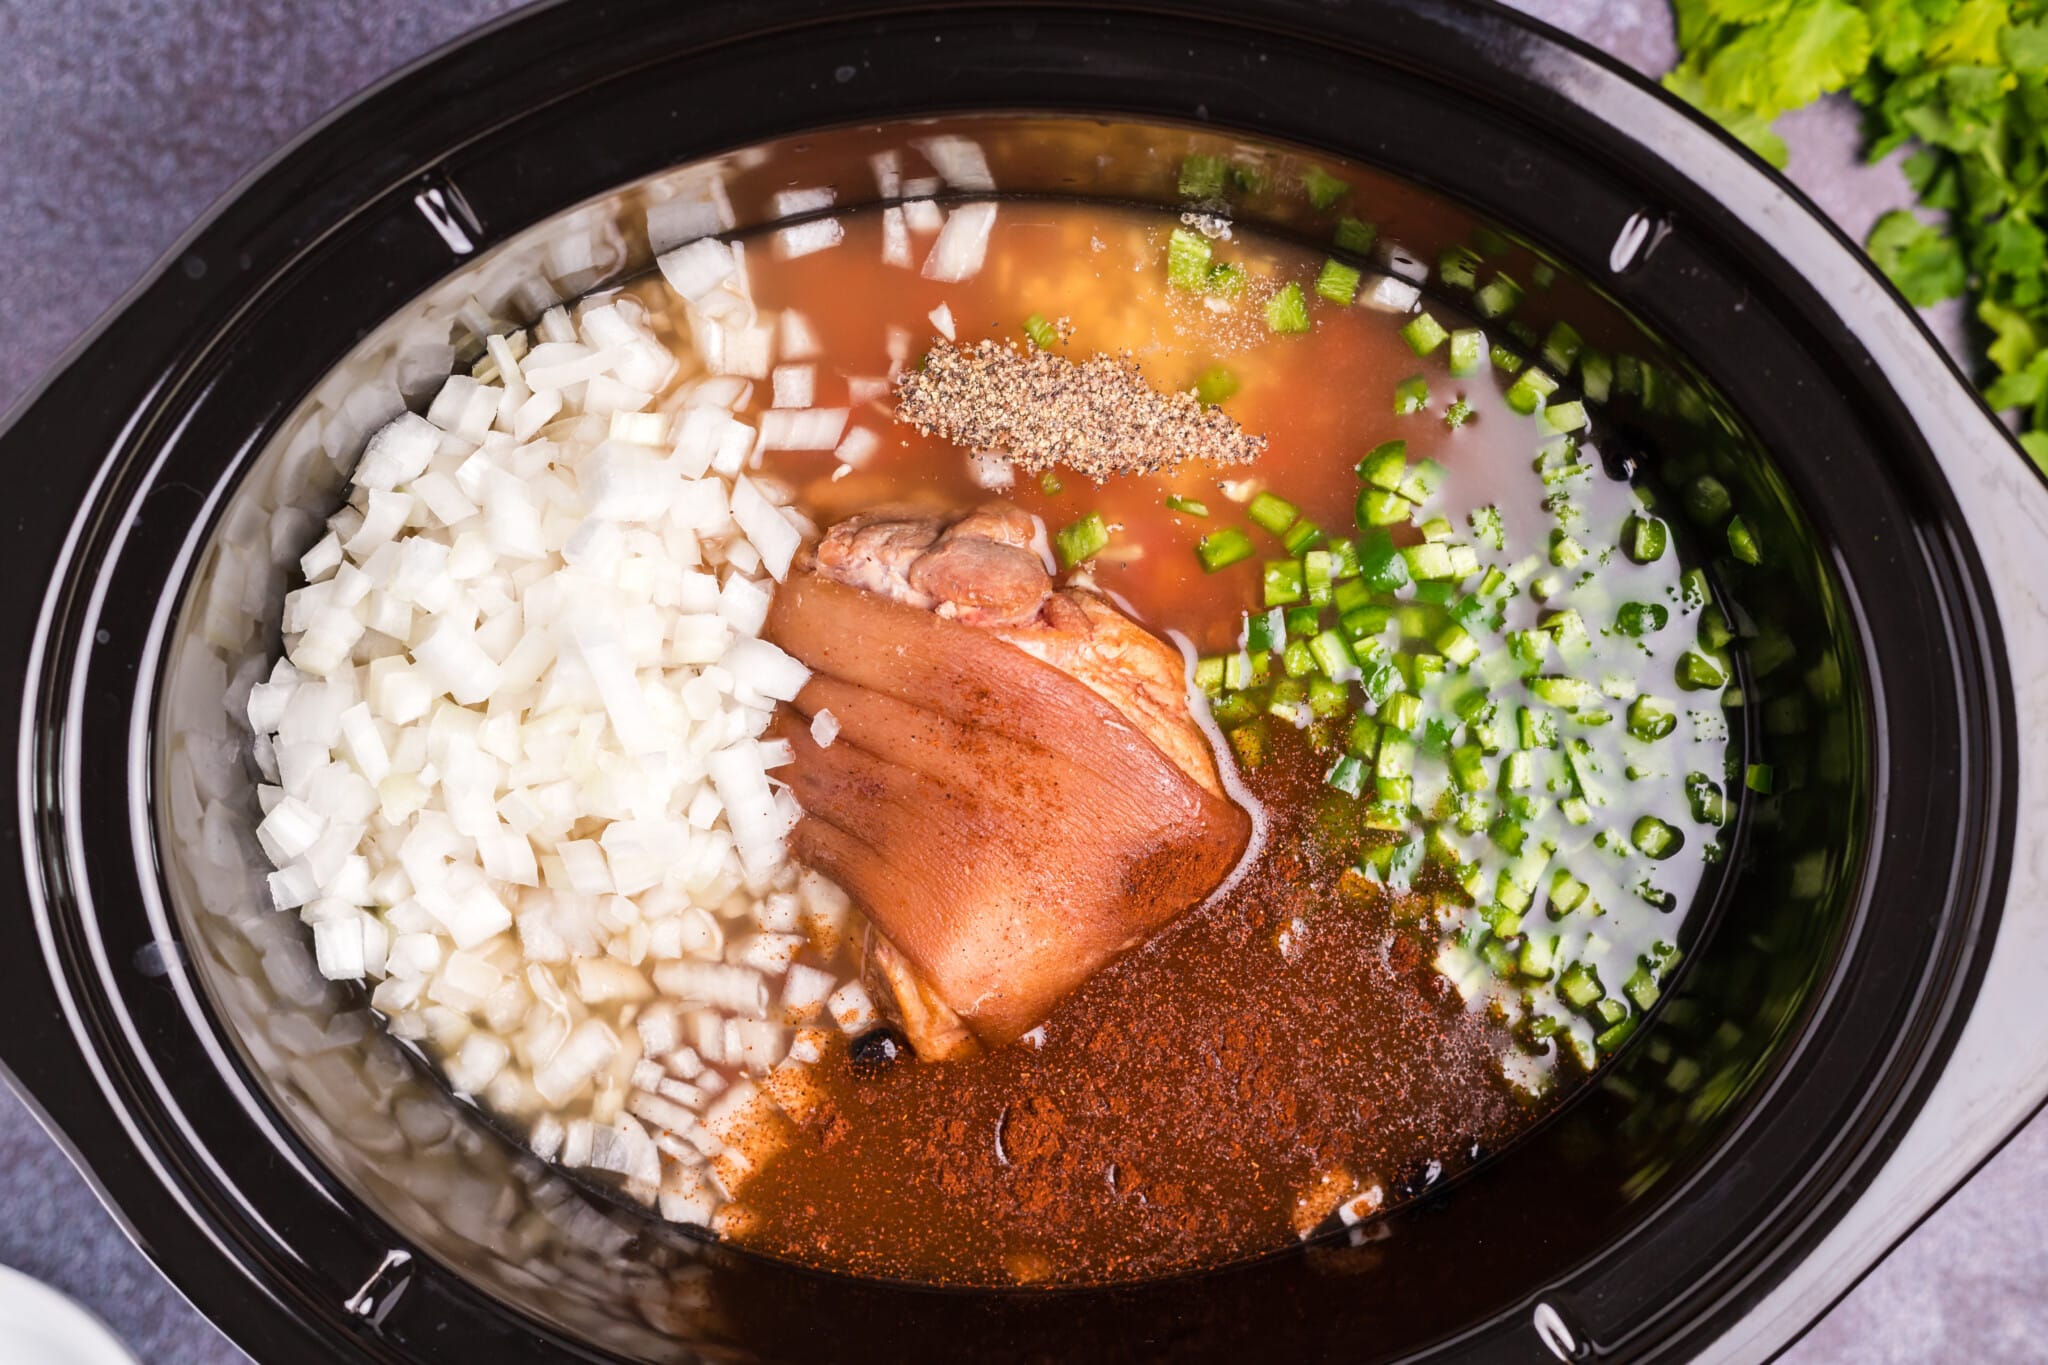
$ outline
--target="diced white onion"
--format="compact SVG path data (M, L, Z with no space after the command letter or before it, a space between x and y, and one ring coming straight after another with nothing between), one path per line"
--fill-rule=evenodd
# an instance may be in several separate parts
M997 204L993 201L981 201L957 206L948 216L922 269L924 278L947 283L956 283L972 278L982 266L996 216Z
M801 535L782 510L766 500L752 480L742 476L734 481L731 506L733 519L760 555L763 566L777 582L785 578L794 556L801 544Z
M848 429L834 453L843 464L857 468L865 464L880 449L880 438L873 430L863 427L853 427Z
M870 155L869 162L875 176L878 196L885 201L897 198L901 189L900 154L894 149L887 149Z
M821 218L779 229L775 238L777 255L785 260L803 257L838 245L844 238L843 226L837 218Z
M785 309L779 316L778 352L786 360L796 361L814 358L821 352L822 347L807 318L795 309Z
M809 408L814 401L815 381L815 367L808 364L787 364L775 367L772 372L773 406L777 408Z
M973 452L968 458L970 476L978 486L991 491L1000 491L1010 489L1016 480L1014 466L1008 456L998 452Z
M832 207L836 197L835 191L829 187L822 187L778 191L772 198L772 212L775 217L791 217Z
M962 136L949 134L913 141L915 145L950 187L972 192L989 192L997 188L984 152L978 142Z
M684 300L694 302L733 277L737 268L730 245L713 238L707 238L691 243L658 258L657 264L666 281Z
M871 1026L879 1017L870 996L858 981L850 981L832 992L826 1002L828 1013L843 1031L850 1034L860 1032Z
M849 413L847 408L775 409L761 414L759 445L762 450L831 450L838 444L845 429Z
M873 456L880 437L817 401L819 338L799 311L761 312L750 298L744 246L718 240L734 219L716 183L649 207L648 236L661 252L661 281L548 309L533 331L491 335L474 370L442 377L424 417L377 396L346 439L373 427L347 503L319 535L306 513L257 528L258 551L284 561L310 539L283 607L284 658L222 682L229 714L247 717L269 897L311 931L268 941L259 968L280 999L309 1007L326 1001L328 981L363 981L393 1034L429 1047L453 1089L530 1123L535 1155L609 1174L674 1217L708 1223L754 1159L727 1146L775 1106L745 1078L773 1074L790 1107L789 1073L822 1055L816 1029L790 1036L832 999L847 1018L873 1015L863 992L820 964L843 946L853 912L843 892L790 863L786 840L801 814L776 772L794 759L790 742L766 737L773 711L809 681L802 663L761 638L773 594L813 527L752 469L763 450L839 450L850 464ZM248 831L218 789L172 769L173 818L221 869L239 866ZM259 611L263 562L237 541L224 548L215 574ZM785 228L783 249L817 250L840 239L836 220ZM830 191L789 191L777 206L786 215L824 210ZM849 380L853 403L887 396L889 379ZM559 257L580 270L605 259L587 240ZM811 722L814 741L831 744L838 722L822 711ZM886 345L899 372L912 338L891 328ZM445 1137L403 1113L396 1121L416 1141ZM757 390L775 402L753 427ZM419 384L453 357L443 344Z
M909 268L914 264L909 228L905 213L901 207L892 206L884 210L882 223L883 233L882 259L884 264L892 267Z
M1376 310L1394 313L1406 313L1414 309L1420 298L1420 290L1416 285L1392 275L1379 276L1359 297L1365 305Z

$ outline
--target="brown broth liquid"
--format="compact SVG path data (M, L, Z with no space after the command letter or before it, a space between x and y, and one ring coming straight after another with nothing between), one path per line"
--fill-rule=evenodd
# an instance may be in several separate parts
M1246 781L1272 822L1262 851L1236 886L1098 975L1045 1021L1042 1046L1020 1043L967 1062L858 1071L840 1045L815 1068L826 1102L741 1193L731 1232L744 1245L821 1268L938 1284L1099 1283L1208 1267L1289 1246L1345 1197L1378 1184L1390 1205L1508 1139L1550 1105L1518 1096L1499 1073L1507 1030L1462 1001L1431 963L1435 937L1416 928L1430 892L1395 898L1353 873L1354 841L1319 828L1325 759L1288 741ZM1217 244L1251 276L1242 300L1227 314L1166 288L1162 263L1171 217L1014 201L1002 205L984 269L966 284L939 284L882 263L879 218L847 214L842 246L790 262L771 262L765 240L751 248L753 287L761 307L798 309L820 337L816 404L845 403L845 379L887 372L890 327L908 333L911 364L933 336L932 309L950 307L960 341L1015 337L1028 314L1071 322L1070 354L1129 351L1156 385L1182 388L1219 363L1241 382L1225 409L1271 444L1256 465L1094 483L1065 471L1056 495L1023 475L1008 496L1055 528L1098 510L1113 529L1094 576L1156 632L1181 632L1202 652L1234 648L1244 610L1258 606L1257 560L1206 575L1192 550L1203 533L1245 521L1220 483L1240 479L1284 495L1324 527L1349 528L1357 483L1350 466L1375 444L1398 436L1451 471L1442 505L1456 510L1487 501L1498 480L1504 516L1536 518L1526 429L1486 375L1461 386L1477 415L1461 429L1393 414L1392 386L1420 367L1386 313L1315 305L1309 335L1271 334L1259 305L1278 277L1312 282L1320 258L1260 238ZM963 451L893 423L887 400L854 411L883 444L863 467L835 479L832 455L780 452L769 463L822 525L880 503L967 504L982 498ZM1169 491L1207 502L1209 521L1167 511Z

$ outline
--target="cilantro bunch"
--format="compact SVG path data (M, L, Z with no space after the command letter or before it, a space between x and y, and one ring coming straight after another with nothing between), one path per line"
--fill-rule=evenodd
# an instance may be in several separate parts
M1674 0L1682 62L1666 77L1665 86L1713 116L1774 165L1784 165L1787 149L1770 126L1779 114L1843 88L1866 110L1872 160L1917 142L1902 168L1931 218L1914 211L1893 211L1877 221L1866 244L1874 259L1912 303L1922 307L1969 292L1989 337L1986 398L1995 409L2021 409L2021 444L2048 471L2048 181L2048 0Z

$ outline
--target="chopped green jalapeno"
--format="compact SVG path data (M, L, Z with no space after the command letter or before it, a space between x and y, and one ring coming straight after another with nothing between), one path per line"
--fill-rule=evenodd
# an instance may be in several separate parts
M1356 522L1362 529L1407 524L1414 516L1414 504L1401 497L1398 493L1369 487L1358 496L1355 514Z
M1315 285L1316 292L1325 299L1340 306L1352 304L1361 280L1361 270L1330 258L1323 263Z
M1233 372L1226 368L1218 366L1205 371L1196 381L1195 391L1198 401L1208 406L1217 406L1238 392L1239 383Z
M1295 522L1282 537L1283 543L1290 553L1301 555L1324 540L1324 533L1316 524L1304 518Z
M1753 566L1762 563L1762 552L1754 532L1739 514L1730 519L1727 530L1728 541L1731 553L1742 562Z
M1255 495L1246 508L1246 515L1255 524L1277 536L1283 535L1295 522L1299 515L1299 509L1292 503L1269 492L1262 491Z
M1448 287L1464 290L1471 290L1476 285L1476 273L1482 259L1469 248L1464 246L1447 247L1440 255L1438 266L1438 278Z
M1702 608L1713 600L1704 571L1695 567L1686 570L1680 577L1680 601L1682 609L1691 610Z
M1197 556L1206 571L1214 572L1252 557L1256 551L1252 541L1243 531L1233 527L1217 531L1201 538L1196 547Z
M1377 229L1375 225L1355 218L1346 217L1339 220L1334 237L1334 244L1340 249L1360 255L1370 252L1377 240Z
M1282 334L1297 334L1309 331L1311 325L1303 292L1299 283L1289 282L1269 298L1265 306L1265 316L1270 331Z
M1430 400L1429 388L1425 376L1417 375L1401 381L1395 388L1394 415L1411 415L1427 408Z
M1544 340L1542 350L1543 359L1556 373L1567 374L1571 372L1583 348L1583 342L1577 331L1568 323L1560 321L1553 325Z
M1209 285L1213 248L1207 239L1186 229L1175 229L1169 237L1167 266L1169 283L1172 288L1194 292L1205 291Z
M1482 543L1495 550L1503 549L1505 542L1504 524L1497 508L1490 504L1473 510L1468 516L1468 522L1476 538Z
M1551 675L1532 678L1528 682L1529 691L1540 700L1566 710L1575 710L1594 703L1598 697L1597 690L1583 679L1562 675Z
M1263 571L1264 603L1269 606L1298 602L1305 596L1306 590L1304 570L1299 560L1267 561Z
M1732 507L1732 498L1726 486L1711 475L1701 475L1687 487L1684 496L1684 504L1689 516L1700 525L1715 525L1728 515Z
M1345 683L1322 676L1316 676L1309 679L1309 703L1312 714L1318 718L1329 718L1343 714L1350 706L1350 695Z
M1429 502L1440 489L1446 473L1443 466L1432 460L1425 459L1408 468L1401 481L1398 490L1404 498L1419 505Z
M1320 166L1311 165L1302 177L1302 185L1313 208L1319 210L1326 210L1333 207L1351 191L1350 184L1332 175Z
M1412 577L1406 560L1393 544L1390 535L1383 529L1372 529L1360 538L1358 554L1361 580L1374 591L1390 592L1406 585Z
M1240 765L1247 769L1257 769L1266 761L1271 737L1261 726L1263 722L1243 724L1226 732L1233 754Z
M1099 513L1092 512L1058 531L1054 537L1059 559L1063 566L1070 569L1093 556L1107 545L1109 538L1108 530Z
M1401 328L1402 336L1416 356L1426 356L1443 344L1451 334L1426 311L1417 315Z
M1532 366L1517 376L1505 395L1506 402L1514 411L1527 415L1535 414L1544 404L1549 395L1557 389L1557 382L1541 369Z
M1178 193L1184 198L1198 200L1211 200L1223 198L1225 191L1226 164L1221 157L1193 153L1182 161L1178 178Z
M1474 306L1482 317L1490 319L1506 316L1518 306L1523 296L1523 290L1515 280L1504 272L1499 272L1474 293Z
M1686 690L1709 690L1725 686L1729 680L1729 671L1725 661L1696 650L1689 650L1682 655L1676 671L1679 686Z
M1605 992L1599 981L1596 969L1581 961L1572 965L1565 973L1559 984L1559 995L1575 1010L1587 1010L1604 997Z
M1352 797L1358 797L1364 790L1367 778L1366 766L1358 757L1348 754L1339 757L1325 775L1326 784Z
M1616 627L1622 634L1633 637L1642 637L1662 630L1668 622L1669 611L1661 604L1630 602L1622 605L1617 611Z
M1278 607L1264 612L1247 614L1243 635L1244 647L1254 653L1270 652L1285 645L1288 633L1283 612Z
M1645 741L1655 741L1669 736L1677 728L1677 716L1674 708L1662 699L1645 694L1634 699L1628 710L1627 721L1629 733L1636 738Z
M1683 834L1674 827L1652 815L1644 815L1636 820L1631 829L1630 841L1637 851L1654 860L1661 860L1672 856L1683 843Z
M1449 367L1453 377L1468 377L1481 373L1487 366L1487 345L1484 333L1477 329L1457 329L1450 334Z
M1438 891L1428 911L1396 904L1401 931L1433 936L1437 966L1470 1002L1487 995L1525 1042L1554 1037L1553 1055L1590 1066L1625 1041L1658 996L1674 955L1650 947L1649 918L1690 895L1701 866L1727 855L1737 797L1812 784L1811 760L1786 758L1787 779L1728 751L1735 704L1761 707L1756 735L1775 738L1774 724L1813 744L1832 721L1815 699L1840 688L1759 600L1718 607L1669 519L1699 515L1702 497L1722 486L1697 465L1662 499L1610 476L1586 435L1591 405L1632 387L1653 414L1682 415L1685 386L1678 375L1591 350L1570 323L1513 318L1521 287L1462 246L1442 253L1436 272L1448 289L1471 290L1485 326L1442 305L1386 323L1421 360L1396 390L1396 415L1431 410L1454 425L1470 415L1466 392L1491 365L1506 408L1484 407L1486 429L1451 437L1395 423L1420 445L1367 438L1355 458L1355 528L1316 525L1328 489L1309 481L1296 502L1273 490L1212 508L1223 523L1197 547L1205 568L1243 561L1262 534L1258 588L1235 641L1195 660L1192 679L1243 765L1275 765L1298 749L1322 776L1314 836L1384 888ZM1338 226L1340 254L1294 273L1304 325L1317 308L1354 301L1372 275ZM1725 505L1710 517L1708 542L1739 563L1760 561L1753 529ZM1193 292L1212 293L1218 265L1207 241L1186 277ZM1531 474L1488 463L1509 438L1524 441ZM1756 803L1760 823L1792 816L1776 799ZM1744 650L1747 697L1735 695L1733 650ZM1440 439L1456 477L1424 456ZM1266 277L1271 265L1245 257L1243 279ZM1208 401L1229 392L1203 378L1195 395ZM1688 1080L1703 1089L1715 1063L1707 1060ZM1218 183L1214 168L1194 167L1200 187ZM1443 880L1415 879L1427 863Z
M1548 430L1559 433L1567 433L1580 430L1588 425L1588 417L1583 403L1578 401L1549 404L1543 409L1543 420Z
M1406 561L1409 574L1414 579L1444 579L1452 576L1452 567L1449 553L1446 547L1440 543L1426 543L1401 548L1400 554Z
M1354 467L1358 476L1374 487L1388 491L1398 491L1406 474L1406 442L1402 440L1390 440L1377 445Z
M1638 513L1630 516L1623 529L1623 549L1630 559L1639 564L1653 563L1662 557L1668 545L1668 529L1662 521L1645 513Z
M1420 725L1422 713L1422 699L1411 692L1396 693L1380 710L1379 717L1384 727L1403 732L1411 732Z
M1685 786L1689 806L1695 822L1715 826L1725 825L1728 818L1728 802L1719 785L1704 774L1695 772L1688 775Z
M1354 539L1333 536L1328 543L1328 550L1331 556L1333 577L1340 582L1355 578L1359 571L1358 546Z

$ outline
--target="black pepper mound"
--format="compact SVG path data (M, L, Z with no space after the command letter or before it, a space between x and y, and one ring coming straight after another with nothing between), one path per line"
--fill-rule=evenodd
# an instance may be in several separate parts
M934 435L972 449L1002 452L1020 469L1036 473L1060 464L1098 481L1114 474L1151 474L1193 458L1227 466L1254 460L1265 451L1266 437L1247 433L1219 409L1203 405L1192 392L1163 392L1149 384L1128 354L1115 357L1100 354L1078 361L1031 345L1021 349L989 339L965 346L936 340L922 367L899 378L897 418L928 436Z

